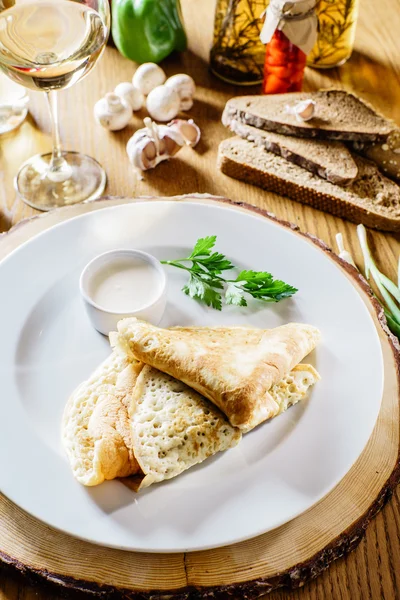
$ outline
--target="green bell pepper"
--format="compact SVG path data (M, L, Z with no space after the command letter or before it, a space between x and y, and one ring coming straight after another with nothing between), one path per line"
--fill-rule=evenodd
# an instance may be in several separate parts
M187 41L181 18L179 0L112 0L112 35L115 44L122 55L138 63L151 62L158 63L175 50L182 51L186 49Z

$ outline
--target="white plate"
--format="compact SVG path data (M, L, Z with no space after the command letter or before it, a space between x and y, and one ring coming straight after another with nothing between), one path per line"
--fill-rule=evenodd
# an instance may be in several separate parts
M371 433L379 411L383 384L383 369L381 349L374 323L355 288L331 260L309 242L260 216L210 204L165 202L136 203L98 210L60 224L29 241L0 263L1 301L0 398L0 490L16 504L53 527L98 544L132 550L172 552L217 547L253 537L288 521L311 507L337 484L361 453ZM247 435L237 447L218 455L172 480L135 494L117 481L86 489L74 480L60 441L60 422L67 397L109 353L108 340L91 328L79 294L79 276L86 263L96 255L116 247L139 248L165 259L185 256L199 236L217 234L217 248L242 267L269 271L300 289L294 298L273 305L253 304L249 309L226 307L221 313L197 303L180 292L186 274L168 267L169 286L168 305L162 325L213 325L246 324L267 329L292 321L307 322L320 328L324 339L308 360L317 366L322 378L307 400Z

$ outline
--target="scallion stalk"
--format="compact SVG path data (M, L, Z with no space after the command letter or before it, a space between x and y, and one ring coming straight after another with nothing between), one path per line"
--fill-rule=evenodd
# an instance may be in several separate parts
M397 274L398 286L377 268L368 244L366 228L361 224L357 226L357 233L364 260L364 273L367 280L373 279L380 293L382 299L376 298L383 308L390 331L400 339L400 309L398 303L400 306L400 257L398 264L398 272ZM336 236L336 240L339 251L339 256L357 268L357 267L350 253L345 249L342 234L338 233Z

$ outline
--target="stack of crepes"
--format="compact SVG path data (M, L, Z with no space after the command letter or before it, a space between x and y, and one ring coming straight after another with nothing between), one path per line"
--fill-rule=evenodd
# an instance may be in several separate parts
M299 364L315 347L320 337L318 329L309 325L293 323L268 330L239 327L216 328L200 327L178 327L162 329L130 317L119 322L118 333L109 334L113 352L71 396L64 412L62 432L63 441L75 477L82 484L92 486L114 478L128 478L129 486L136 490L173 477L220 451L236 446L243 435L261 423L276 416L306 396L308 390L320 377L310 364Z

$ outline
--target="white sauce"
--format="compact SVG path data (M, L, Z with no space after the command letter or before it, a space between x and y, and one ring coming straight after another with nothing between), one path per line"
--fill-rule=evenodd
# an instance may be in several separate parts
M141 259L127 257L129 258L120 258L99 270L92 280L90 293L93 300L102 308L114 312L130 312L143 307L151 303L161 290L160 274L151 264Z

